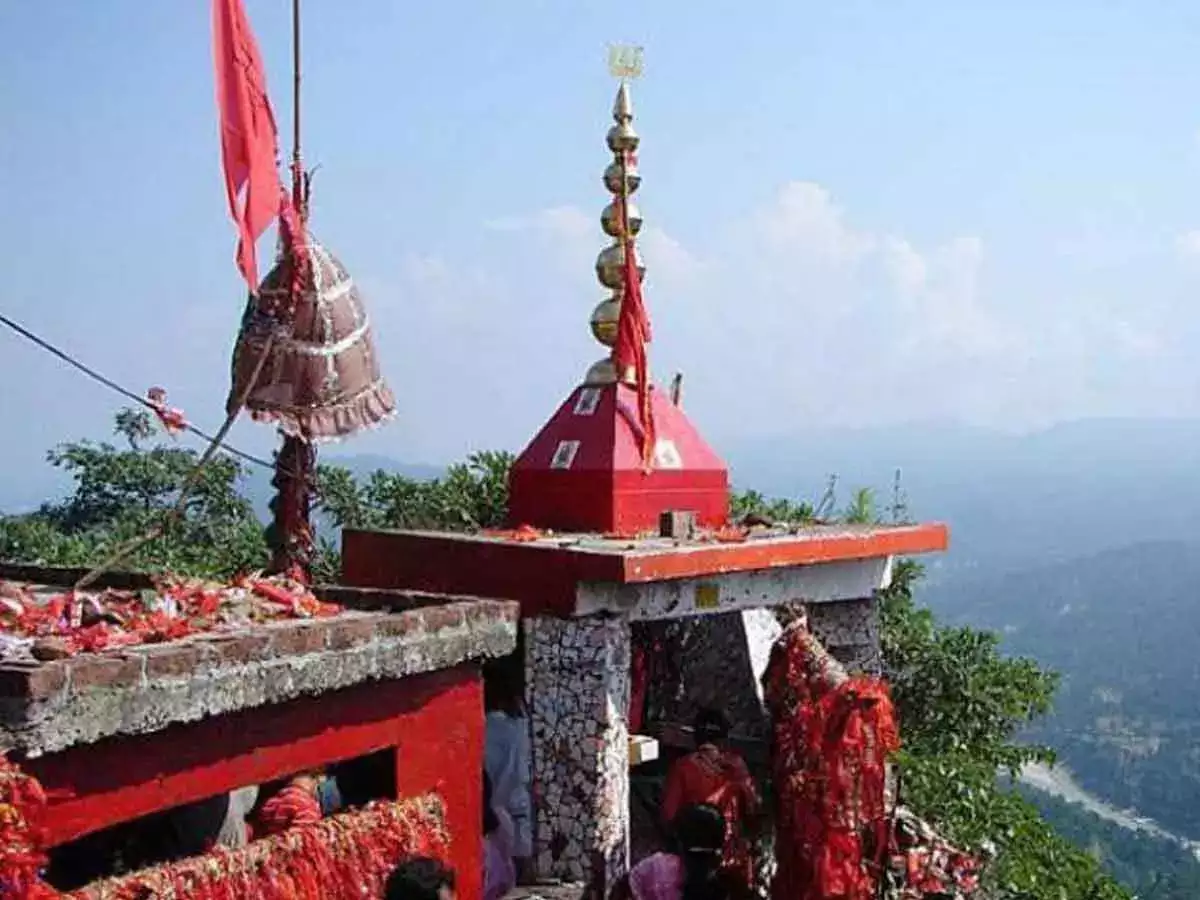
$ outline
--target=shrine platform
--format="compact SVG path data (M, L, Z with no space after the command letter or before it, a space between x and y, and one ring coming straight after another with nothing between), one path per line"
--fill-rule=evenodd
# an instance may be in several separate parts
M803 605L815 632L851 671L877 671L880 665L878 591L889 585L895 558L945 550L949 531L941 524L882 526L808 524L779 527L688 529L686 538L554 533L527 528L476 534L411 531L343 531L343 583L363 591L483 595L519 603L522 621L521 649L533 760L535 874L540 878L587 884L604 894L627 871L630 845L630 767L664 728L687 722L695 703L719 703L740 724L755 725L762 717L759 683L771 646L781 631L776 609ZM644 697L633 696L634 630L659 629L661 655L679 658L672 678L653 678ZM642 721L640 711L648 702L665 712L660 721Z
M346 584L457 594L477 594L519 601L524 615L578 616L609 612L647 620L758 608L784 602L866 597L890 579L889 561L894 557L944 551L948 545L948 527L936 523L890 526L811 525L752 529L735 539L720 531L700 531L692 538L632 537L523 531L469 534L416 531L345 531L343 535L343 571Z

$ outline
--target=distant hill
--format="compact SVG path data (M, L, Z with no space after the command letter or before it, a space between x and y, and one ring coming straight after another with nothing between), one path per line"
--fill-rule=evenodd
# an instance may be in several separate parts
M881 429L812 432L774 441L750 441L722 446L738 484L768 493L811 498L820 494L830 473L838 474L843 499L853 486L874 486L881 505L889 503L893 473L899 467L913 517L941 519L951 525L951 552L942 560L930 560L933 581L951 572L984 573L1012 571L1145 541L1174 540L1200 531L1200 420L1092 420L1064 424L1028 435L1009 435L968 427L933 423Z
M1200 657L1195 650L1200 633L1200 542L1172 541L1139 544L1096 555L990 577L952 579L931 586L922 596L944 620L1001 631L1008 651L1034 657L1064 675L1054 714L1030 735L1055 747L1080 784L1115 806L1134 809L1181 835L1200 840Z

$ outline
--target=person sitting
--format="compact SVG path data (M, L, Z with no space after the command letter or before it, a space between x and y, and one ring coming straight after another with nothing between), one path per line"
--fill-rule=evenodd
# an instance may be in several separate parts
M516 886L516 873L513 855L514 825L506 810L493 807L491 781L485 771L483 777L483 829L485 844L484 867L484 900L498 900Z
M707 708L699 710L694 721L695 750L675 763L668 772L661 808L662 820L669 825L684 807L696 804L708 804L719 810L726 822L722 864L749 889L754 877L754 863L745 831L757 819L760 803L757 789L742 757L734 751L723 747L730 730L728 720L719 710Z
M693 804L681 808L672 825L671 851L654 853L634 866L628 877L626 894L634 900L742 900L745 896L742 886L722 867L722 855L725 838L726 822L719 809L709 804Z
M393 871L385 884L383 900L457 900L455 873L439 861L428 857L414 857L401 862Z

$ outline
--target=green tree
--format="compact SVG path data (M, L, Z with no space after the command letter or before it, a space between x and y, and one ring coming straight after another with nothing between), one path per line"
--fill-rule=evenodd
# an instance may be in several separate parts
M731 518L735 521L742 521L751 518L759 518L774 522L784 522L800 524L812 522L815 514L813 506L807 502L798 502L786 499L769 499L757 491L747 490L733 494L731 501Z
M891 586L881 594L883 656L899 720L903 748L897 759L903 802L954 840L973 849L994 848L997 856L987 870L986 881L994 897L1015 900L1128 900L1130 893L1102 872L1095 858L1059 836L1022 795L997 778L998 771L1016 772L1027 762L1053 760L1050 750L1017 742L1017 736L1027 724L1050 709L1058 677L1027 659L1003 657L996 633L940 626L929 611L916 606L912 592L923 571L912 561L898 563Z
M377 470L361 483L345 468L332 465L318 466L318 511L337 527L364 528L429 529L456 531L475 531L504 525L507 513L507 479L514 457L508 452L487 451L470 454L466 462L450 466L443 477L429 480L414 479L400 474Z
M116 432L128 446L123 448L107 442L82 441L63 445L48 453L49 463L71 475L75 488L64 501L45 504L33 514L0 518L0 558L45 565L92 566L108 558L119 546L149 532L178 501L181 489L199 459L197 453L166 440L148 444L156 432L150 415L142 411L122 410L116 417ZM189 495L181 517L159 538L141 547L120 564L122 568L217 577L264 566L268 556L261 526L249 501L238 490L244 472L238 460L218 455L204 468Z

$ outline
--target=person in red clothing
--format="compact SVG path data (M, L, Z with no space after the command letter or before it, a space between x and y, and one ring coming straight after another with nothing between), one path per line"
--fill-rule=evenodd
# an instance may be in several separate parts
M723 867L729 876L749 889L753 882L754 866L747 831L754 826L759 812L760 800L754 781L743 759L736 752L722 746L729 735L729 722L719 710L701 709L694 720L696 750L676 762L668 773L661 808L662 821L669 825L683 808L696 804L705 804L718 808L725 820L725 839L723 851Z

